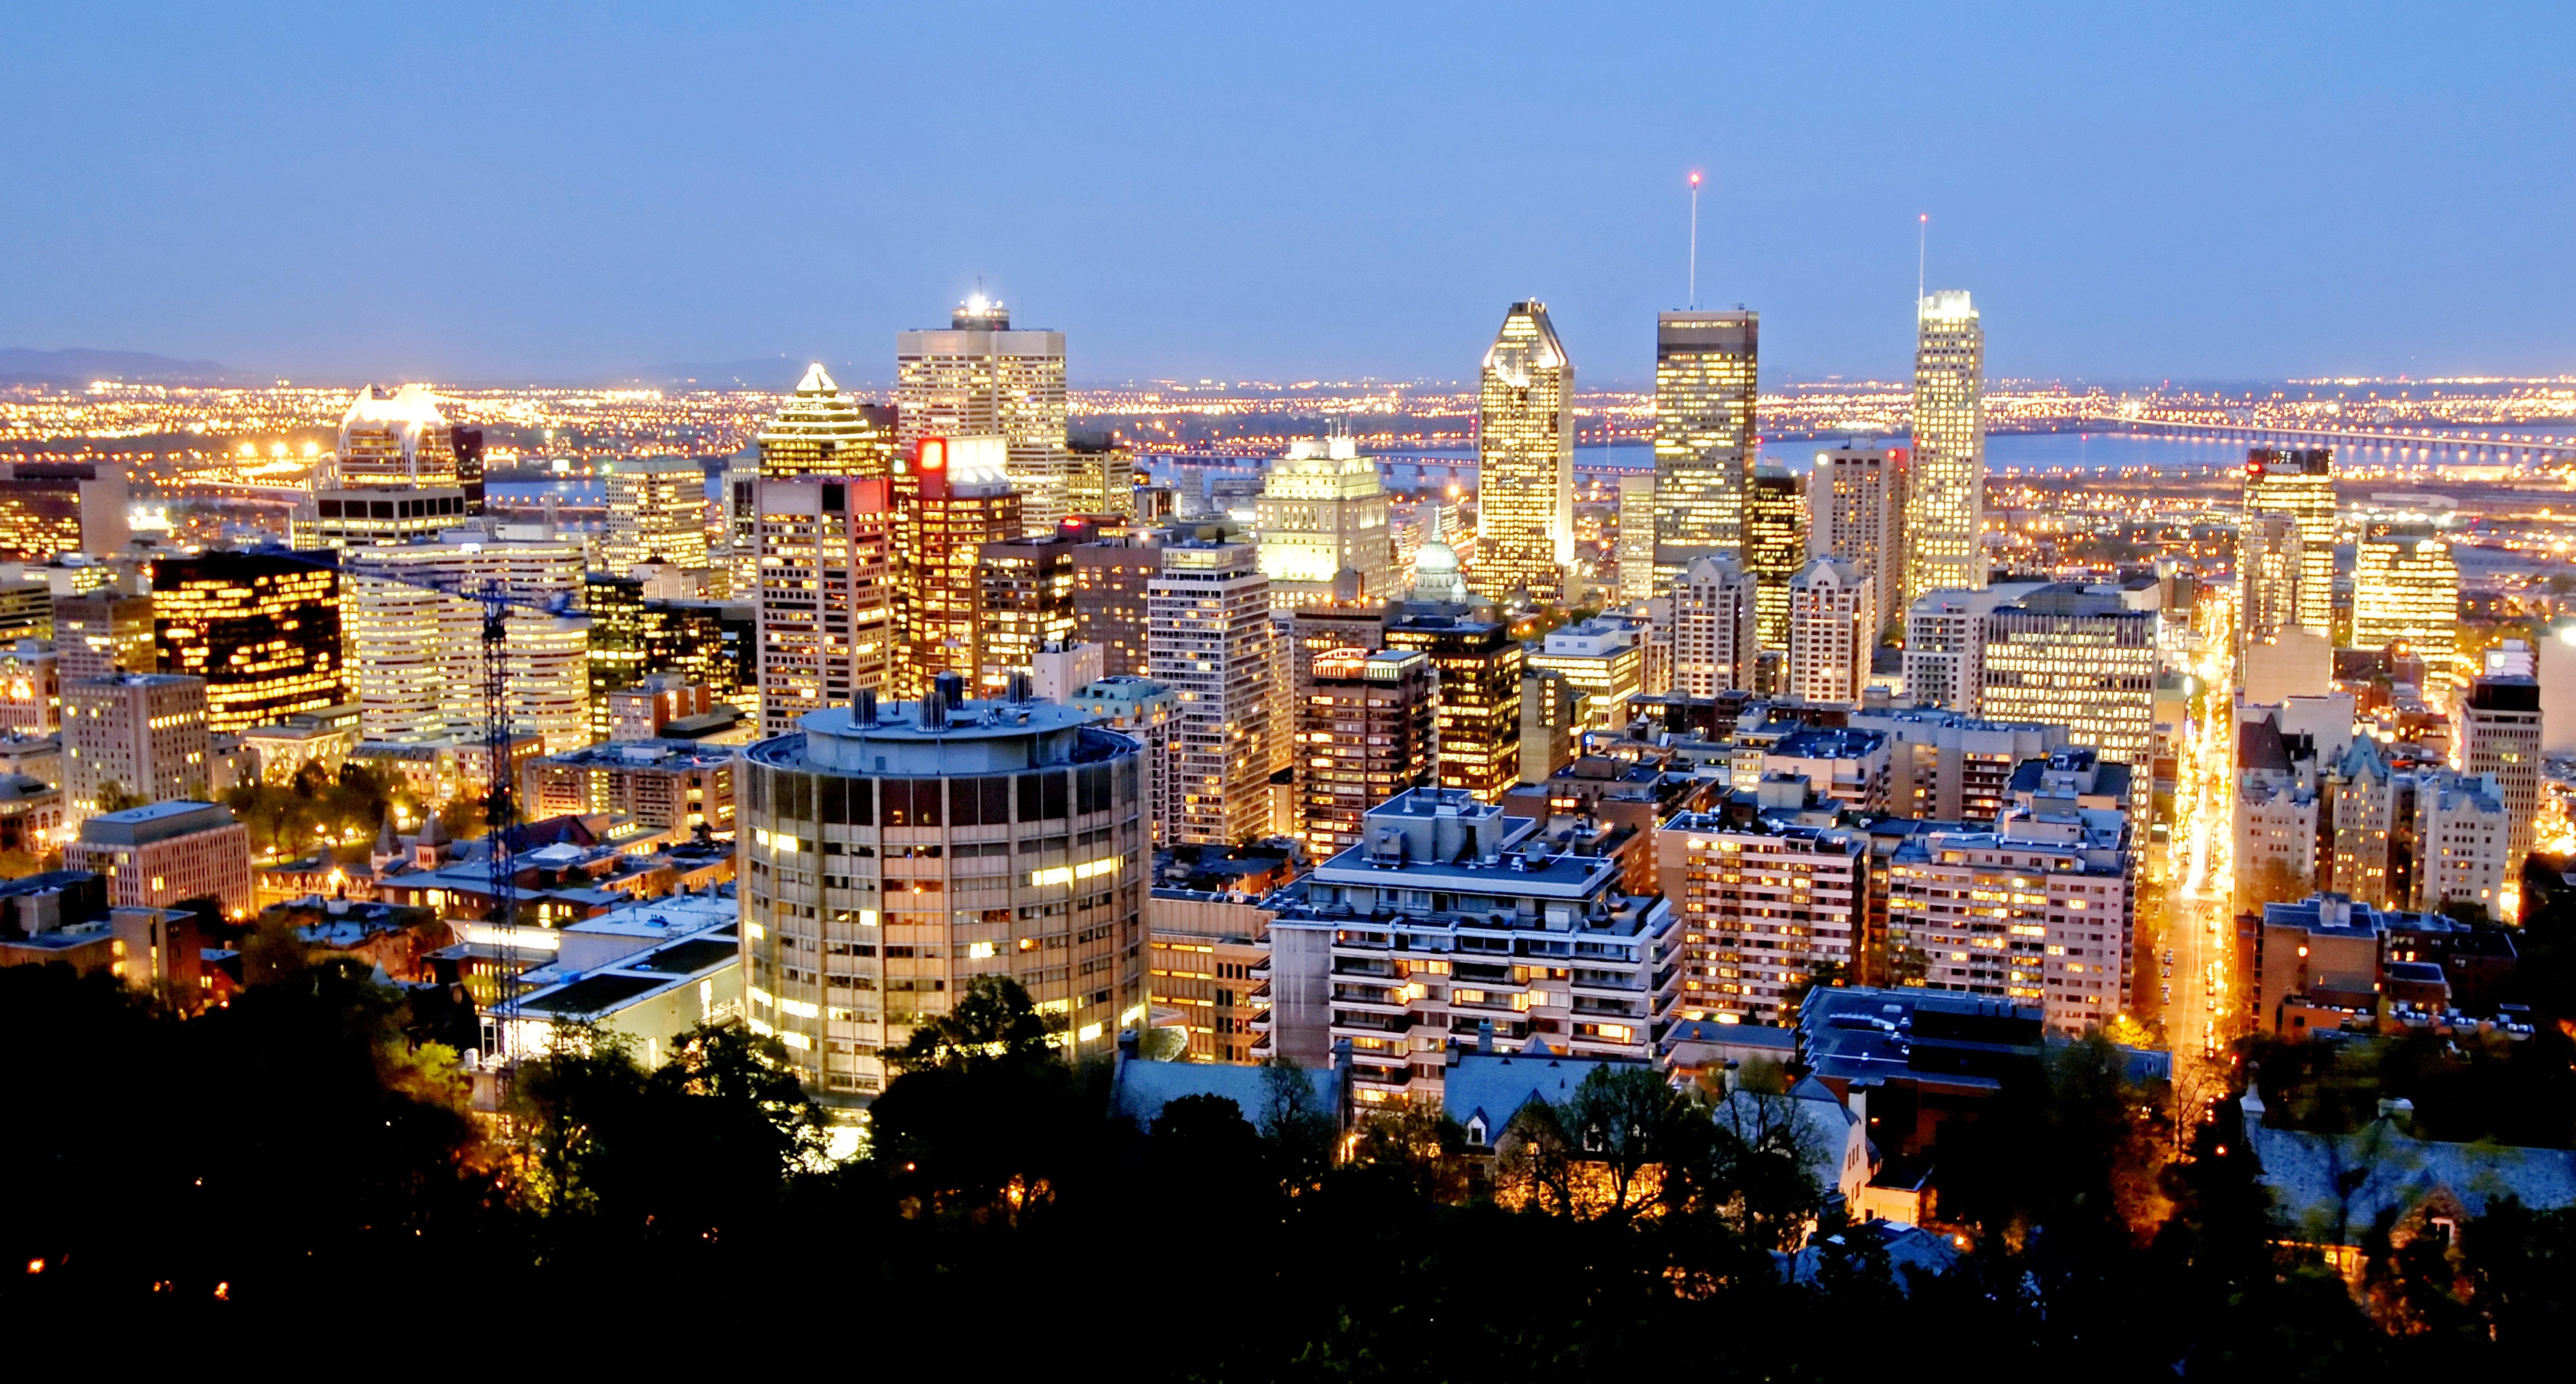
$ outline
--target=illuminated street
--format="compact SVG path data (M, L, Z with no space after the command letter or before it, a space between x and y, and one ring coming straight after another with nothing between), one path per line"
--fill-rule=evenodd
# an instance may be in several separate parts
M2192 723L2178 770L2175 847L2179 869L2159 966L2167 1037L2176 1055L2215 1058L2226 1048L2232 989L2234 726L2232 714L2234 611L2231 592L2210 591L2203 594L2216 614L2202 630L2202 650L2192 668L2204 695L2201 715Z

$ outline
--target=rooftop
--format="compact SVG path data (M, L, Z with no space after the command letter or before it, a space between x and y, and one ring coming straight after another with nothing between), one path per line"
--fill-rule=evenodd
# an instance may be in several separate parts
M234 825L236 821L230 809L219 804L187 800L170 800L89 817L81 826L81 839L84 843L117 846L140 846L192 833Z

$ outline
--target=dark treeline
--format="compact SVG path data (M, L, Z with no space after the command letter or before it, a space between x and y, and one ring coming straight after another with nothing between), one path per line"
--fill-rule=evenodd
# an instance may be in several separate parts
M2192 1133L2194 1157L2172 1161L2153 1096L2125 1086L2109 1048L2079 1044L2010 1087L1951 1155L1944 1202L1974 1245L1950 1275L1899 1282L1870 1236L1831 1237L1812 1288L1784 1285L1775 1256L1815 1198L1771 1150L1708 1137L1704 1105L1639 1085L1523 1123L1535 1154L1505 1168L1539 1190L1517 1211L1486 1194L1447 1122L1408 1114L1368 1122L1349 1143L1283 1080L1258 1110L1208 1096L1175 1101L1148 1130L1108 1115L1110 1072L1051 1059L1045 1026L1013 989L977 989L900 1055L904 1071L877 1101L868 1156L827 1168L820 1116L741 1029L702 1030L653 1072L612 1041L521 1069L507 1136L478 1124L453 1061L454 1014L424 1014L347 963L282 960L226 1008L182 1021L104 978L34 967L0 971L9 1137L0 1140L8 1320L95 1342L144 1323L165 1339L252 1345L267 1358L344 1350L552 1360L729 1352L773 1366L1112 1371L1169 1379L1569 1380L1687 1369L1695 1379L1873 1379L1924 1366L2112 1378L2349 1378L2353 1369L2496 1366L2560 1343L2576 1293L2568 1219L2502 1209L2464 1235L2468 1260L2396 1253L2376 1261L2362 1302L2329 1270L2275 1246L2253 1170L2225 1121ZM1617 1211L1547 1197L1554 1151L1583 1148L1664 1174Z

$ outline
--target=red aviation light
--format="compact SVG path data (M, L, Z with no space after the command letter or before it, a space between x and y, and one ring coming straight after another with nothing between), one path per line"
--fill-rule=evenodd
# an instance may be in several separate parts
M944 470L946 462L947 440L939 437L924 437L918 445L917 466L922 472Z

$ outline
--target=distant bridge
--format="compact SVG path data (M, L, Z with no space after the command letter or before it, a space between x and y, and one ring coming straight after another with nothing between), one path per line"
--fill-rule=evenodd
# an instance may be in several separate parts
M2295 426L2105 417L2085 421L2085 428L2107 432L2137 432L2243 442L2250 447L2321 448L2391 452L2391 459L2466 465L2494 465L2526 470L2576 462L2576 438L2544 434L2382 426Z

